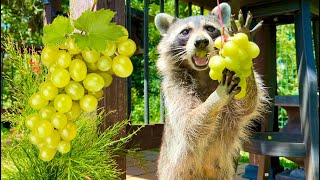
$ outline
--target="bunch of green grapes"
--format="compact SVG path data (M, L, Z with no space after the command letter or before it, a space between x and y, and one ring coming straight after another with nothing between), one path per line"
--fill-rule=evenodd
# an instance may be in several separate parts
M136 52L136 45L133 40L129 39L127 30L121 26L125 34L118 42L108 42L104 51L100 52L86 48L82 50L76 44L73 39L69 38L65 44L57 46L47 46L42 50L41 57L42 62L48 67L48 73L46 79L39 87L39 91L33 94L29 99L30 106L38 112L30 115L26 119L26 125L31 131L28 139L39 148L39 158L45 161L49 161L53 159L57 151L63 154L69 152L71 148L70 142L77 136L77 128L74 122L82 112L91 112L97 109L98 101L104 94L103 88L108 86L112 83L113 75L124 78L130 76L133 70L133 66L130 57Z
M243 33L238 33L233 36L226 39L219 37L214 41L214 46L220 50L218 55L216 55L210 58L209 65L210 70L209 75L211 79L221 81L222 77L222 71L226 68L236 73L236 76L240 78L239 86L241 87L241 91L235 97L235 99L239 99L243 98L246 94L246 78L250 76L252 72L252 59L257 57L259 55L260 51L259 47L255 43L248 40L248 36Z

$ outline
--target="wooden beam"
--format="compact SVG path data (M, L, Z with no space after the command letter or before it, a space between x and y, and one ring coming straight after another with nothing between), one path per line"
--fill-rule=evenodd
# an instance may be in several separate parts
M104 108L106 112L115 111L106 117L104 122L101 126L101 129L104 130L108 127L116 123L124 120L128 118L127 109L127 88L126 79L120 78L114 76L112 84L107 88L104 89L104 98L99 102L99 106ZM118 12L113 19L115 23L125 26L125 1L109 0L98 0L96 7L97 11L102 8L106 9L110 9L113 11ZM80 0L82 1L70 0L70 16L74 19L78 18L82 12L92 7L93 0ZM120 178L125 180L126 176L126 160L125 156L116 158L117 163L120 171L124 172ZM119 137L126 135L126 130L125 128L120 132Z
M137 147L141 149L142 150L157 148L159 148L161 144L162 134L163 134L164 124L149 124L151 125L147 125L138 132L137 135L134 136L128 145L129 149L131 147ZM142 126L140 125L134 125L132 126L128 126L127 128L127 132L130 133Z

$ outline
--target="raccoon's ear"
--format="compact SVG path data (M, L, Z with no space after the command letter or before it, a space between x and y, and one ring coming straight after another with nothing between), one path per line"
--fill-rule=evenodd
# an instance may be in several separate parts
M155 25L156 27L159 31L161 35L165 35L167 31L170 26L176 19L176 18L165 13L160 13L156 15L155 20Z
M226 24L227 24L230 18L231 14L231 6L230 8L229 4L225 3L221 3L220 6L222 18L223 23ZM218 21L219 19L218 6L217 6L210 12L209 16L210 15L214 16Z

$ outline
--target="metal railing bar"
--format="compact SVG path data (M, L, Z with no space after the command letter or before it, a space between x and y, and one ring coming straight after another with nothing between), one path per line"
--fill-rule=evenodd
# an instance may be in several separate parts
M164 123L165 121L165 106L163 94L161 91L161 87L160 89L160 123ZM164 13L164 0L160 0L160 13Z
M164 0L159 0L160 6L160 13L163 13L164 11Z
M132 75L127 78L127 108L128 118L130 118L130 116L132 109L132 90L131 92L132 84ZM126 25L125 23L126 28L128 31L129 39L131 36L131 0L126 0Z
M192 2L189 1L188 4L188 16L192 16Z
M148 50L149 46L148 41L149 41L148 32L148 25L149 7L149 0L144 0L144 106L144 120L145 124L149 124L149 66L148 68L149 63L149 59Z
M179 0L175 0L175 4L174 2L175 6L175 17L177 17L178 19L179 15Z

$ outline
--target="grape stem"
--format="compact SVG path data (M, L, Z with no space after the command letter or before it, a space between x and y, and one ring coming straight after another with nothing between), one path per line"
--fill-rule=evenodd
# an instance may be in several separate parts
M93 4L91 8L91 11L94 11L94 9L97 3L97 0L94 0Z

